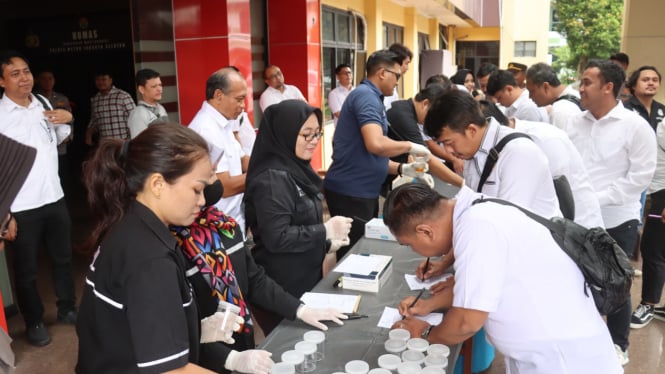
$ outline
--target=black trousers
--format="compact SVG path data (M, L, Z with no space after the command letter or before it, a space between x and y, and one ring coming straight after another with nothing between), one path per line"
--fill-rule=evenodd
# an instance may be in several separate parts
M14 249L13 262L17 303L27 325L33 325L43 320L44 308L36 284L38 273L38 255L40 248L45 247L50 258L52 267L52 279L57 299L58 315L63 315L75 308L75 293L71 262L72 257L71 238L71 220L64 199L35 209L14 213L18 229L17 239L10 245Z
M378 198L370 199L353 197L339 194L329 190L324 191L328 207L331 216L345 216L353 219L351 230L349 236L350 240L350 244L339 249L336 254L338 262L364 234L365 227L365 223L378 216Z
M645 223L640 247L643 258L643 266L642 301L655 304L659 304L665 281L665 225L660 218L647 218ZM665 206L665 190L661 190L650 195L651 199L651 204L649 214L661 215Z

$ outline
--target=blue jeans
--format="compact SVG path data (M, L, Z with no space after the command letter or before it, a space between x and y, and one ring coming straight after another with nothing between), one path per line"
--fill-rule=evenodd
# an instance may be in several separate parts
M624 351L627 349L629 344L628 340L630 329L630 320L632 312L631 301L629 295L624 305L615 312L607 316L607 325L614 344L618 345ZM632 257L638 238L638 230L639 220L629 220L618 226L612 228L608 228L607 231L611 237L615 239L620 247L621 247L630 259Z

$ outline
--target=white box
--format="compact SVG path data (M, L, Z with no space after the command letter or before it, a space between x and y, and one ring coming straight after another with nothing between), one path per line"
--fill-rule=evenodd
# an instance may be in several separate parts
M373 218L365 224L365 236L368 238L385 240L392 241L396 241L396 238L394 237L381 218Z
M343 289L347 289L368 292L378 292L381 287L389 277L392 271L392 257L390 256L370 254L365 254L368 256L374 257L378 259L376 266L370 273L369 275L364 275L348 273L344 273L341 279L341 284Z

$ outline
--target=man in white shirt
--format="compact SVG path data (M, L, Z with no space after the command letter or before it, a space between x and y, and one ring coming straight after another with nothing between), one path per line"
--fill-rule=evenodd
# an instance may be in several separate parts
M529 92L518 86L512 73L505 70L498 70L490 75L487 87L487 94L494 97L497 102L506 108L504 113L508 117L514 117L520 119L541 122L550 122L545 108L538 108L534 102L529 97Z
M339 84L335 89L331 90L328 96L328 105L333 116L335 127L337 124L341 109L344 102L349 93L353 90L353 72L351 68L348 64L340 64L335 68L336 78Z
M5 240L10 241L14 252L14 267L15 287L18 305L25 322L27 340L33 346L44 346L52 341L43 322L44 307L35 283L38 276L38 251L45 245L51 261L51 274L57 300L57 320L63 323L75 324L77 317L75 305L75 292L71 266L71 222L58 175L58 162L57 145L67 137L71 130L67 124L72 121L71 113L63 109L50 110L42 105L47 99L35 97L31 92L35 83L26 58L17 52L7 51L0 56L1 77L0 87L4 88L4 94L0 100L0 133L21 143L37 149L37 155L28 176L11 206L12 218Z
M285 100L292 99L307 101L301 92L296 86L285 84L283 73L279 67L275 65L269 65L264 70L264 76L265 82L268 86L261 95L259 104L262 112L264 112L267 107Z
M242 203L245 187L246 172L249 160L249 156L245 154L240 143L236 139L233 133L233 121L240 116L244 109L244 102L247 95L247 85L242 75L232 68L227 67L213 73L206 82L206 100L188 127L200 134L210 143L224 152L217 165L217 176L224 186L224 192L222 198L215 206L236 220L245 234L244 210Z
M547 158L534 142L525 138L517 138L507 143L499 155L498 160L482 188L478 191L480 179L491 149L503 138L515 130L502 126L494 119L487 120L473 97L466 92L455 90L441 96L431 104L424 125L427 134L438 141L443 143L447 150L457 157L465 160L463 175L467 186L476 191L511 201L544 217L560 216L559 206L548 164Z
M587 110L576 116L572 117L566 129L571 140L578 150L598 197L605 226L608 232L631 258L638 236L638 227L640 216L640 195L648 186L654 174L657 148L654 132L646 121L636 113L624 108L617 98L626 76L621 67L607 60L592 60L584 70L580 84L581 103ZM621 363L625 364L629 362L627 353L631 308L630 296L623 307L613 314L607 316L607 323Z
M527 70L526 77L527 86L530 98L540 107L552 106L549 112L549 122L553 125L563 130L571 117L582 112L579 92L570 86L565 85L560 82L555 71L548 65L544 63L538 63L533 65Z
M142 69L137 72L136 77L137 88L143 100L139 100L138 105L130 112L128 120L128 126L130 133L130 138L134 138L151 124L156 123L163 123L168 121L168 116L165 108L158 102L162 99L163 87L160 76L157 71L150 69Z
M548 229L515 208L489 202L474 204L482 195L464 186L453 200L448 200L433 190L418 184L408 184L391 191L383 207L384 221L400 244L410 246L414 252L426 257L446 256L454 252L455 262L454 285L452 291L435 294L437 306L448 309L443 321L435 326L411 316L410 308L402 308L403 304L414 299L403 300L400 310L408 318L394 323L393 328L405 328L414 336L422 336L431 343L458 344L471 337L483 327L491 344L503 354L508 374L593 373L616 374L624 372L615 358L610 336L592 298L584 292L584 277L575 264L556 243ZM414 311L422 302L422 298L414 306Z

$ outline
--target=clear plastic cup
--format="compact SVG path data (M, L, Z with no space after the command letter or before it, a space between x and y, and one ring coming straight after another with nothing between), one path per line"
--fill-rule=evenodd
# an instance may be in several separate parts
M397 367L402 361L400 357L396 355L392 354L385 354L378 357L378 364L380 368L383 368L392 371L396 371Z
M414 160L414 168L416 172L420 175L421 175L425 172L427 163L426 159L426 155L422 154L416 154L413 156Z
M412 362L420 365L421 364L425 361L425 357L424 353L417 351L411 350L407 350L403 352L402 351L401 358L403 362Z
M288 363L293 364L295 369L297 373L304 373L304 366L303 364L305 359L303 353L295 350L290 350L285 352L281 356L281 361Z
M295 374L295 369L293 365L288 363L282 362L278 363L275 363L272 368L271 370L271 374Z
M304 355L303 368L303 372L313 372L316 368L316 363L313 358L313 355L316 351L316 344L309 342L302 341L295 344L295 350L302 353Z
M391 371L386 369L380 368L374 368L369 371L368 374L391 374Z
M309 331L303 334L303 341L310 342L316 344L316 351L313 355L314 361L321 361L325 356L325 336L324 332L316 330Z
M406 342L407 341L411 338L410 333L408 330L404 329L397 328L397 329L390 330L389 334L389 338L392 339L401 340Z
M225 334L232 334L234 330L235 320L239 315L241 311L239 307L233 304L223 301L218 302L217 312L223 313L223 319L220 328Z
M408 340L406 345L407 349L424 353L425 351L426 353L428 346L429 348L429 343L427 340L420 338L412 338Z
M450 355L450 349L448 346L441 344L430 344L427 350L428 355L441 355L447 357Z
M421 374L446 374L445 370L443 368L428 366L430 367L426 367L421 370Z
M405 341L394 339L389 339L385 341L384 346L385 350L390 353L399 353L405 350L407 345Z
M397 370L399 374L419 374L422 370L421 366L415 363L409 362L403 362L398 365L398 366Z
M367 362L360 360L354 360L347 362L345 366L345 372L349 374L367 374L369 370L369 365Z
M434 354L436 355L428 355L425 359L424 363L426 367L435 367L439 368L446 369L448 365L448 358L442 355L438 355Z

